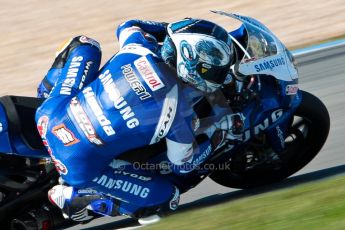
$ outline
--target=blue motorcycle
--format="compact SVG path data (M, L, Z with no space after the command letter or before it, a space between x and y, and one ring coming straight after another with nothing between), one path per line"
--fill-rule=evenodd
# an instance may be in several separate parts
M121 159L131 162L142 169L146 169L163 175L170 180L184 193L194 187L207 177L224 186L243 189L256 187L280 181L295 173L311 161L319 152L326 141L330 127L330 118L326 107L317 97L298 88L298 73L293 55L286 48L268 28L258 21L252 18L218 11L213 12L241 21L242 25L239 31L245 34L245 39L239 40L235 33L229 33L236 47L236 63L230 68L236 79L222 88L218 93L202 98L194 103L194 109L201 118L207 120L212 114L213 101L220 100L228 106L235 112L241 112L244 116L244 130L241 140L229 141L214 152L206 150L201 156L200 162L207 158L205 162L189 173L183 176L175 175L172 170L166 155L166 147L164 141L122 154ZM58 212L46 201L46 191L58 182L58 175L50 161L46 159L39 159L23 158L13 155L2 155L0 159L0 222L18 229L43 229L43 224L48 223L52 226L64 222ZM32 151L45 151L37 132L34 117L36 108L42 103L41 99L24 97L6 96L0 99L5 106L13 109L7 111L11 116L11 132L20 133L23 145L29 146Z

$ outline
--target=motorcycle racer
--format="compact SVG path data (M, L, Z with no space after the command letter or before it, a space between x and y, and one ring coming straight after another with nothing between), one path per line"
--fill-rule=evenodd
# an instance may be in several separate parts
M84 221L92 218L88 210L108 215L125 214L137 217L149 216L159 211L177 209L179 197L179 189L161 176L137 169L127 162L115 160L123 152L166 140L168 158L173 164L174 173L182 175L191 171L209 157L211 152L223 144L225 139L234 136L232 130L235 116L230 116L230 108L219 105L205 126L193 109L193 102L217 90L225 82L232 59L232 50L231 41L226 31L215 24L204 20L186 19L169 25L161 23L133 20L121 24L117 31L121 50L98 72L101 56L101 52L98 42L85 36L80 36L70 40L60 49L54 62L38 89L38 96L47 98L36 114L37 126L41 136L62 178L69 186L61 185L55 186L49 193L50 200L59 207L71 218L78 221ZM176 72L183 81L176 80ZM204 137L197 140L196 135ZM164 42L161 48L158 42ZM131 142L125 143L129 137Z
M15 224L20 223L24 226L38 226L49 218L50 223L58 223L54 220L62 217L60 211L55 217L50 215L51 208L58 210L45 201L40 209L36 209L36 200L41 204L41 200L28 199L39 189L42 195L47 194L49 188L57 184L49 193L49 198L63 210L68 217L78 221L90 220L93 215L90 210L107 215L126 214L141 218L163 210L167 207L172 209L177 207L179 193L175 192L168 205L147 206L140 203L142 199L129 199L130 194L142 198L149 197L153 190L157 191L165 185L151 176L157 173L161 179L168 181L184 193L208 177L217 183L229 187L244 188L271 183L285 178L298 170L311 160L319 151L327 136L329 128L329 118L327 111L320 100L308 93L298 90L298 77L291 53L286 48L265 26L253 18L221 12L217 12L242 21L241 28L229 34L236 47L234 54L236 62L230 67L234 77L228 75L222 87L214 92L200 93L204 88L196 90L191 83L176 82L182 90L183 98L192 109L193 116L191 125L196 145L210 139L211 147L207 149L188 167L189 160L170 169L166 150L167 143L166 136L157 143L134 149L119 155L109 165L113 170L113 175L100 173L91 180L98 185L106 187L110 193L99 192L97 187L71 186L62 179L58 181L57 173L50 161L54 156L34 162L22 155L18 157L25 166L23 171L17 163L13 163L13 156L0 156L5 178L0 188L4 195L1 212L2 219ZM42 150L43 154L48 154L37 131L34 116L37 109L45 99L15 96L5 96L0 98L0 147L7 153L23 154L30 157L30 151ZM100 132L111 133L111 128L118 133L118 125L125 121L125 128L134 121L126 122L134 117L142 124L138 118L132 102L128 103L134 115L124 117L120 111L120 122L114 125L114 121L94 104L93 94L82 91L85 101L81 111L79 106L70 106L76 115L76 128L80 128L79 136L63 127L48 129L49 117L42 118L39 128L49 152L54 153L44 136L53 129L53 134L69 147L80 143L80 134L86 135L83 144L90 140L94 144L106 144L100 135L92 129L99 123ZM128 91L133 91L139 99L145 102L153 96L139 68L134 63L118 72L107 62L98 73L101 80L105 78L102 74L107 72L116 76L107 81L106 87L102 85L107 96L113 87L113 81L121 78L129 84ZM212 118L220 108L225 107L218 99L223 95L233 111L241 111L246 118L244 131L240 142L230 141L219 148L223 135L211 135L225 133L218 128L220 124ZM197 44L189 46L182 40L180 50L184 50L182 60L199 60L200 48L195 52ZM91 39L78 37L67 42L58 55L68 47L97 46ZM174 71L175 50L181 43L170 45L167 41L168 46L160 50L162 56L172 56L171 62L166 61ZM70 82L75 83L74 74L79 64L68 64L74 67L68 69L69 80L64 82L64 92L68 93ZM60 158L54 158L56 166L62 174L71 172ZM199 76L193 70L193 63L182 63L180 70ZM168 127L172 114L169 109L161 127ZM138 137L132 135L118 144L129 145ZM45 80L53 86L60 77L59 73L54 81L50 81L49 73ZM60 55L73 61L72 57L80 61L81 57L70 55ZM18 211L10 213L6 202L10 202L11 210L19 206ZM81 78L85 80L90 68L85 68ZM69 155L78 157L76 153L67 152L64 147L53 151L65 150ZM83 90L93 83L77 85ZM95 101L102 106L98 101L103 96L99 91ZM14 165L16 170L6 169L8 163ZM157 186L153 187L147 182L154 179ZM149 106L145 105L145 109L140 111L140 115L144 115ZM10 145L6 146L6 137L10 138ZM35 169L38 176L33 176L31 169ZM93 158L96 166L98 157L99 153ZM51 91L47 89L44 95L48 97ZM160 84L149 78L154 86ZM299 121L295 124L293 116L297 116ZM213 47L207 44L202 44L199 47ZM158 216L144 219L153 221ZM55 72L63 68L56 68L50 72ZM231 81L235 78L239 81L243 78L243 82ZM90 120L92 113L97 119ZM109 99L114 102L114 93ZM126 86L120 82L114 85ZM127 102L128 98L119 93ZM22 184L30 187L22 189ZM161 73L155 69L162 80ZM148 169L145 165L156 167ZM112 105L115 109L125 111ZM204 69L200 74L208 72ZM74 52L71 47L68 52ZM90 62L84 66L91 66ZM25 169L31 170L27 174ZM194 167L201 163L200 167ZM208 168L214 166L218 168Z

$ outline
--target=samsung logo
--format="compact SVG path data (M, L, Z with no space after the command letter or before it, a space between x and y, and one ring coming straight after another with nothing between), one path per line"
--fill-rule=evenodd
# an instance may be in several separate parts
M67 73L66 77L63 82L60 90L60 94L67 95L71 95L72 88L76 81L76 78L78 74L81 63L82 60L83 62L83 57L81 56L76 56L78 57L73 57L69 67Z
M254 135L257 135L261 132L265 130L271 125L277 121L277 120L283 116L283 110L281 109L280 109L273 111L271 114L271 116L265 119L260 123L254 127ZM248 141L251 137L252 139L252 134L250 129L247 129L244 133L242 138L244 143L245 142Z
M281 66L286 64L284 59L282 56L281 58L271 59L273 60L263 62L254 66L256 70L258 73L262 71L268 70L272 70L271 71L276 67Z
M109 177L105 175L103 175L99 178L92 179L94 180L92 181L110 190L111 189L117 190L140 197L141 198L147 198L150 193L150 189L141 185L136 184L128 181L118 179L114 179Z

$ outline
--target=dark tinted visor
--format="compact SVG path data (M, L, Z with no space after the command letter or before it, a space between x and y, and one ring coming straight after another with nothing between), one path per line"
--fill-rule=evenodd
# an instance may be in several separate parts
M223 66L216 66L210 65L206 63L198 63L196 67L197 73L205 80L218 84L223 84L227 75L229 70L230 64Z

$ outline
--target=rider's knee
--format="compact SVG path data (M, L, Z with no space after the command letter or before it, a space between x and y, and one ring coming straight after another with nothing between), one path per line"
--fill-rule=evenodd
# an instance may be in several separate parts
M95 40L91 38L84 36L78 36L64 42L59 48L56 53L56 57L54 62L52 66L52 68L63 68L66 63L70 57L72 53L78 52L78 48L79 50L81 46L85 48L87 52L82 52L85 53L94 51L95 53L95 58L93 59L99 59L96 56L97 53L101 54L101 49L99 43Z
M99 43L95 40L91 38L84 36L78 36L73 38L66 40L58 49L56 53L56 57L50 69L47 74L41 82L38 87L37 91L38 97L43 98L47 98L54 85L58 80L62 72L62 70L65 66L67 62L71 61L75 58L79 60L87 60L88 63L92 62L94 66L99 66L101 61L101 49ZM85 65L85 69L88 69L87 65Z

